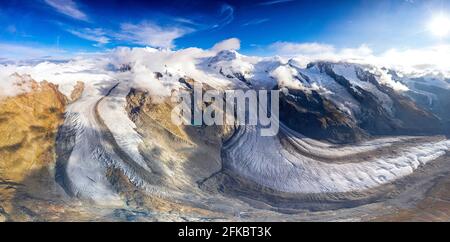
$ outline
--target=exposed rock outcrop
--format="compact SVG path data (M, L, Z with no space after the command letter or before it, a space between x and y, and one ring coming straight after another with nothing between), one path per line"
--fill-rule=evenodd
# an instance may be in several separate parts
M63 115L67 99L57 90L57 86L47 82L32 82L22 83L29 86L29 91L16 96L4 98L0 102L0 197L0 214L4 219L25 218L21 215L25 208L25 200L20 200L21 195L45 197L45 194L52 193L56 188L54 182L55 152L55 137L59 126L63 120Z

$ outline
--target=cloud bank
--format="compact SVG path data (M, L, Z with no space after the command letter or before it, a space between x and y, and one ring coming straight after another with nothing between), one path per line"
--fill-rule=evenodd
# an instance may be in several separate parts
M367 64L392 68L409 73L440 72L450 77L450 62L447 60L450 55L450 44L431 46L423 48L407 49L390 49L380 53L375 53L368 45L363 45L353 48L338 48L332 45L317 43L308 43L276 42L267 47L265 50L279 56L286 61L292 59L300 66L305 66L310 62L323 60L324 61L345 62ZM140 45L166 49L174 47L174 39L180 36L187 31L174 28L161 28L149 23L138 25L131 24L123 27L125 31L118 34L122 38L135 42ZM10 61L14 62L24 60L45 60L62 58L65 59L72 56L76 56L81 53L72 53L55 48L11 44L0 42L0 61L4 63ZM98 29L83 29L79 31L72 31L72 33L81 37L97 42L99 44L108 43L110 35L103 35L105 31ZM224 50L239 50L241 45L239 38L231 38L222 41L216 44L210 49L204 51L214 53ZM197 48L188 48L186 49L181 49L176 52L178 56L193 50L202 50ZM145 31L137 33L140 28L144 29ZM156 37L151 33L159 33ZM130 33L125 37L125 32ZM106 50L107 53L112 50Z
M450 53L450 44L432 46L421 48L391 49L377 54L368 46L364 44L354 48L337 48L333 45L317 43L276 42L270 45L266 50L289 59L293 58L301 65L306 65L311 62L320 60L331 61L340 61L356 63L369 64L389 67L401 69L408 72L438 70L450 73L450 63L449 59Z

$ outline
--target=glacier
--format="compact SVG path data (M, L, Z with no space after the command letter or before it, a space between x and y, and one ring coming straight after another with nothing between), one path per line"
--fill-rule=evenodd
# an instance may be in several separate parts
M15 73L25 74L38 81L47 81L57 84L59 89L69 99L61 134L58 141L68 156L60 161L63 172L62 184L68 193L74 196L110 206L123 206L123 200L107 178L108 169L119 168L134 185L159 196L193 198L176 189L156 186L152 178L153 171L143 149L159 147L157 139L144 139L126 109L126 98L131 89L144 89L159 103L170 97L172 89L187 88L179 79L193 80L205 83L218 90L237 89L270 89L274 88L296 90L309 94L315 92L333 103L343 112L354 118L361 114L361 103L347 88L325 73L316 65L306 68L296 65L293 60L286 60L280 57L254 57L242 55L233 50L214 51L191 48L176 51L147 48L120 48L109 53L91 57L78 58L60 63L44 62L34 65L0 65L0 72L4 77ZM387 184L411 174L420 167L446 154L450 147L450 141L443 136L430 135L428 139L421 139L417 135L375 136L358 143L337 145L324 140L313 139L293 130L280 120L280 134L273 137L260 137L259 126L236 126L231 137L226 139L220 147L222 167L258 184L281 192L309 194L363 191ZM360 88L373 96L380 108L394 116L394 101L379 86L402 95L410 89L414 91L413 80L392 80L381 68L345 63L331 63L334 73L348 80L352 89L357 93ZM164 157L159 162L174 160L181 163L190 158L163 150ZM362 80L358 72L370 70L381 74L375 76L376 84ZM79 80L85 84L81 97L76 100L70 100L70 95ZM183 176L181 184L192 182L192 190L202 198L209 196L206 192L199 191L195 182ZM169 170L169 165L164 164L164 173L172 179L183 170ZM446 81L438 81L435 85L448 88ZM193 146L186 149L197 149Z

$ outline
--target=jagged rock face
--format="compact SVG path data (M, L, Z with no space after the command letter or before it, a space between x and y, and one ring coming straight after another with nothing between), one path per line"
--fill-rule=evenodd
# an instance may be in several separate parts
M447 109L450 105L450 91L439 87L422 84L415 84L416 88L424 92L429 93L429 95L433 95L433 97L430 97L425 94L418 93L411 90L408 94L410 96L415 100L417 104L435 114L445 120L450 120L450 114Z
M150 195L165 191L162 201L175 210L182 209L186 212L200 213L204 216L211 216L216 212L210 208L216 206L216 204L206 206L207 210L202 211L198 209L210 203L216 198L213 194L206 198L204 192L198 187L202 182L222 170L221 157L222 142L232 131L230 126L187 126L183 125L179 126L174 125L171 120L171 113L174 104L169 99L163 100L154 100L147 91L132 88L126 97L127 102L126 109L130 118L136 125L137 131L141 135L144 144L140 149L151 170L151 180L144 181L150 184L157 185ZM185 205L179 204L179 193L190 199ZM193 80L184 80L189 88Z
M6 173L2 173L1 177L9 180L20 181L32 170L52 163L54 158L54 140L57 128L62 123L64 109L66 102L65 97L57 91L57 86L47 82L39 83L34 82L29 84L31 85L31 91L14 97L9 97L0 101L0 128L2 135L0 138L0 163L3 171L9 171Z
M411 135L444 134L443 123L433 114L416 105L412 99L395 91L388 86L382 85L376 80L377 76L356 65L348 67L353 73L347 75L352 75L362 84L354 85L355 80L350 80L334 70L344 64L338 64L323 62L308 65L308 69L317 68L323 78L330 78L352 98L358 108L355 112L351 113L339 107L339 103L315 90L302 91L296 90L289 90L289 95L282 95L280 105L280 112L281 120L291 128L312 138L325 139L335 142L356 142L368 137L368 135ZM301 81L309 82L308 72L302 74L297 78Z
M153 101L150 95L146 92L141 90L135 89L131 89L127 97L127 105L126 109L131 119L135 122L139 119L140 116L147 114L152 119L156 122L161 125L166 129L174 133L174 135L178 136L183 139L187 140L188 138L184 130L177 126L172 123L170 119L170 115L168 115L171 111L173 107L167 102L161 102L157 103Z
M152 99L148 92L136 89L132 89L127 96L127 112L131 119L137 126L144 140L150 140L154 143L155 137L158 137L157 147L151 149L157 149L160 158L173 154L179 160L166 161L172 163L171 171L161 175L172 180L171 185L178 183L194 182L204 179L208 176L220 169L220 151L223 141L231 131L229 126L177 126L172 123L171 118L171 113L174 104L170 100L160 101L156 101ZM192 187L192 183L184 184ZM168 169L168 167L159 169L162 170ZM178 169L181 173L176 175ZM159 162L165 163L163 160Z
M450 80L441 76L435 76L433 75L429 76L417 77L399 76L395 70L389 70L389 72L395 80L399 81L403 83L409 87L409 91L405 94L412 99L419 107L432 113L438 117L444 125L445 132L448 134L450 132L448 125L450 122L450 114L448 111L448 107L450 107L450 91L448 87L450 86Z
M32 81L23 84L29 86L28 91L17 96L0 99L0 198L0 214L4 213L4 219L28 220L33 214L30 209L30 204L26 204L31 196L44 197L55 188L54 177L55 155L55 137L59 126L62 122L66 101L65 97L58 91L56 86L47 82L39 83ZM33 207L37 208L38 200Z
M367 135L363 130L358 127L356 121L341 111L330 101L321 97L318 93L314 91L310 94L294 90L289 90L289 95L282 94L280 98L280 120L296 131L313 138L320 139L326 139L335 142L357 142L363 140Z

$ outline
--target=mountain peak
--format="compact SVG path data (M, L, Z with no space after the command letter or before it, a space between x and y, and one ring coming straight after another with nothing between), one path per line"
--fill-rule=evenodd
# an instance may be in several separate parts
M239 57L239 53L236 52L238 51L232 50L222 50L215 55L217 56L212 57L210 62L215 63L215 62L226 61L231 61L235 60Z

